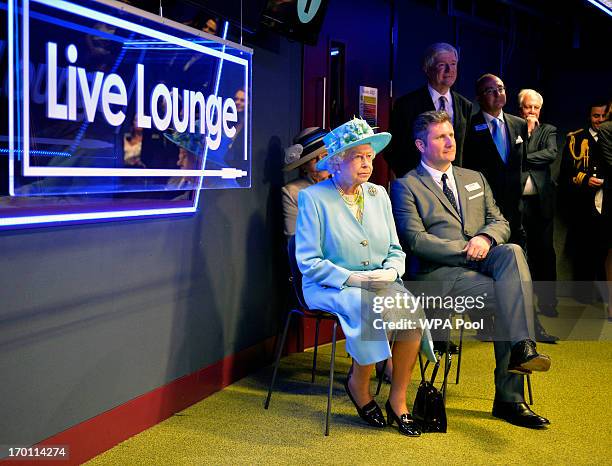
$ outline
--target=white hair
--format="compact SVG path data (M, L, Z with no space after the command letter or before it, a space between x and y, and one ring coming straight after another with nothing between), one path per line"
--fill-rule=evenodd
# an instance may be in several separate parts
M541 94L536 91L532 89L522 89L518 94L518 102L519 106L522 106L523 101L527 96L531 96L535 98L538 102L540 107L544 106L543 105L543 98Z
M331 173L335 173L339 171L340 166L346 157L349 151L342 151L335 154L329 158L326 164L327 170Z
M459 54L456 48L447 43L441 42L432 44L425 50L422 62L423 70L426 71L434 65L435 59L438 54L446 52L454 54L456 61L459 61Z
M337 153L332 156L328 159L326 163L327 169L330 173L334 173L339 171L339 168L342 163L351 152L355 150L359 146L355 146L345 150ZM370 143L366 143L366 145L373 149Z

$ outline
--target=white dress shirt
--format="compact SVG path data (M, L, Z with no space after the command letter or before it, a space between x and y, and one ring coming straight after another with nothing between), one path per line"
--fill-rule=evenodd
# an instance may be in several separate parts
M453 106L452 95L449 88L446 94L442 94L438 93L435 89L428 85L428 89L434 105L434 107L438 112L440 109L440 100L439 102L440 97L446 97L446 106L445 111L449 116L452 123L454 123L454 115Z
M423 167L430 175L442 191L443 189L442 175L445 174L447 175L447 184L453 193L458 209L461 214L461 208L459 199L458 192L452 168L452 163L447 170L443 172L436 169L427 165L424 161L420 161Z

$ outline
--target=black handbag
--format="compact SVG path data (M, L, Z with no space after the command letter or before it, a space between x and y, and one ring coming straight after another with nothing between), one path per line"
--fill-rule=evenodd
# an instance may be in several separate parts
M412 416L421 427L423 432L432 432L447 433L447 420L443 395L434 385L435 380L440 364L439 359L434 366L430 382L422 379L418 388L412 412Z

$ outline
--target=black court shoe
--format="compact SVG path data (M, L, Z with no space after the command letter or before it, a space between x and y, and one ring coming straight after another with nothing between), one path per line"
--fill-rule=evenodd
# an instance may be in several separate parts
M387 414L387 421L390 426L395 422L397 422L399 432L404 435L412 437L417 437L421 435L421 428L412 417L410 413L405 413L398 417L393 410L388 399L385 405L385 409Z
M349 398L355 407L359 416L371 426L379 428L383 428L386 425L382 411L374 399L372 400L362 407L359 407L355 401L350 391L348 383L351 377L347 377L344 382L344 387Z

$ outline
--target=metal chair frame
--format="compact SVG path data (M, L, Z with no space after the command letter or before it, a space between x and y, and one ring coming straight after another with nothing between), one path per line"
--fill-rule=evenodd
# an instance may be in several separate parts
M295 238L291 237L288 242L288 253L291 276L294 291L298 301L298 307L289 310L285 323L282 335L278 341L273 373L265 403L263 408L268 409L273 389L276 379L281 357L292 316L297 315L306 318L312 318L316 319L315 341L311 374L311 382L314 382L317 362L319 333L320 324L322 320L328 320L333 322L332 347L330 363L329 382L327 397L327 406L325 424L325 436L329 436L329 429L331 410L331 400L333 389L337 335L336 335L339 321L336 315L323 310L315 310L309 309L305 302L302 291L302 286L301 273L299 270L295 256Z

